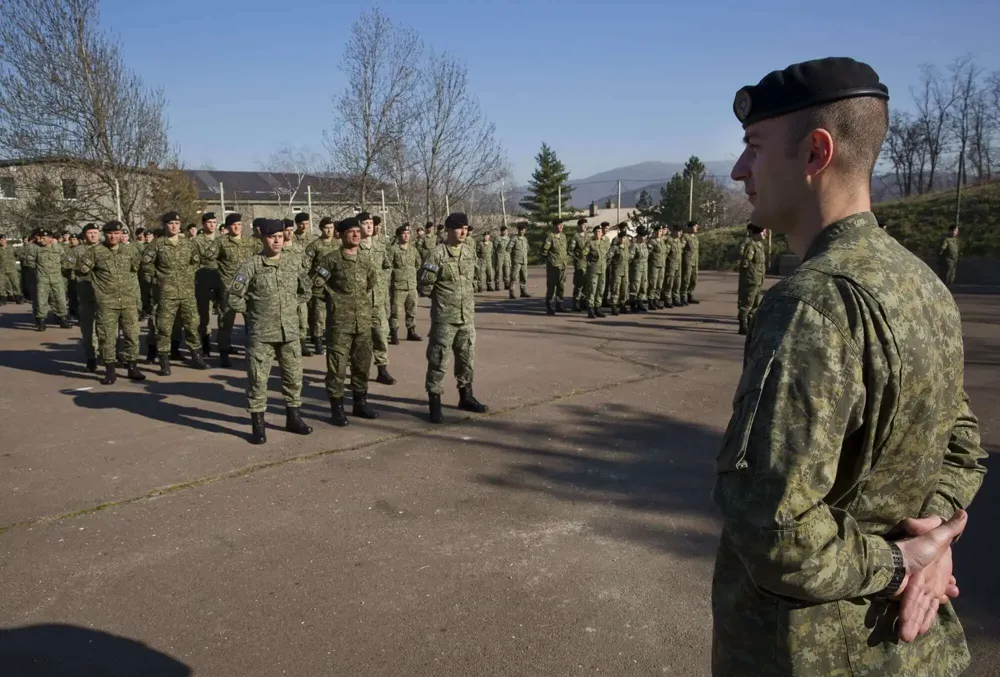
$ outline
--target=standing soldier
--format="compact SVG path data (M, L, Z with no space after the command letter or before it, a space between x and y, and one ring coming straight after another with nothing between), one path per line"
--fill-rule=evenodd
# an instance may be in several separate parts
M140 298L139 319L141 323L148 318L150 302L150 288L142 276L139 274L138 279ZM148 231L139 227L136 231L136 238L133 245L140 254L140 260L145 251L148 241L146 236Z
M557 218L552 221L553 232L549 233L542 247L542 257L546 259L546 307L548 315L553 315L557 312L563 312L564 283L567 247L566 237L563 233L563 219Z
M759 306L762 294L762 289L765 277L766 257L763 241L763 235L764 229L751 223L747 227L747 235L741 247L738 286L738 319L739 325L738 334L746 335Z
M431 323L427 353L426 389L429 397L430 420L434 423L443 423L441 399L445 369L453 351L455 363L455 374L460 395L459 408L476 413L484 413L489 409L476 399L473 392L475 345L474 261L472 249L464 244L467 236L468 218L464 213L453 213L448 216L445 223L447 239L436 247L422 267L420 280L422 295L431 297Z
M627 231L627 224L623 222L618 224L618 234L610 244L608 256L609 260L609 284L610 288L609 297L612 315L629 312L626 304L629 294L628 280L629 264L631 256L631 243Z
M587 218L579 218L577 224L577 231L570 240L568 244L568 254L573 263L573 286L571 306L571 312L583 311L584 306L583 301L587 266L587 262L582 253L582 249L589 239L585 229Z
M146 255L151 249L155 240L164 237L163 227L149 233L146 247L143 251L139 274L140 286L144 280L149 289L149 305L147 317L147 352L146 363L151 364L157 361L158 357L156 342L157 329L155 320L158 306L158 287L156 280L155 263L146 261Z
M396 242L389 251L392 270L391 287L390 344L395 345L399 344L398 333L401 305L405 314L405 324L407 331L406 341L419 341L423 339L415 332L415 315L417 304L417 270L420 266L417 250L410 241L409 224L404 224L396 230Z
M38 246L39 235L40 229L34 229L25 240L19 253L14 254L20 259L20 272L22 294L28 302L33 304L35 299L36 273L33 267L33 256L31 252Z
M491 239L491 233L487 230L478 246L477 256L479 263L479 275L477 281L477 291L482 292L485 283L486 291L493 291L495 274L494 265L494 244Z
M97 354L99 347L98 335L95 330L96 302L95 290L87 272L82 272L77 263L86 251L99 245L100 237L100 231L95 223L87 223L82 230L84 242L66 253L65 266L75 269L74 276L76 280L75 291L77 298L78 314L87 371L93 373L97 372Z
M321 236L315 239L305 247L303 266L309 278L314 280L315 274L315 265L320 260L331 250L340 246L340 241L335 235L335 223L331 217L323 217L319 223ZM313 287L308 309L308 317L310 321L309 335L311 336L316 354L321 354L323 349L323 338L325 331L326 314L325 309L325 292L322 286ZM309 355L304 347L304 354Z
M606 316L601 312L601 297L604 286L606 250L602 224L593 227L591 239L583 242L580 253L587 266L585 277L583 299L587 305L589 318L602 318Z
M295 215L293 222L295 230L295 238L301 245L304 250L316 237L312 231L310 218L310 213L300 212ZM283 226L287 227L287 222L283 222Z
M177 346L172 346L171 334L175 319L179 317L183 332L196 368L207 369L199 344L197 333L198 317L195 299L195 272L200 260L192 238L180 235L181 222L178 212L167 212L161 218L164 229L164 236L153 242L143 255L142 262L155 265L157 284L156 340L158 357L160 361L160 375L167 376L171 375L170 358Z
M348 363L351 368L351 382L353 401L353 415L366 419L376 419L379 415L367 404L368 376L372 361L372 317L374 310L375 292L379 282L372 257L361 252L362 226L357 217L343 219L336 227L342 246L327 251L315 266L316 277L312 284L325 289L327 318L326 327L326 388L331 407L331 423L342 427L349 424L343 406L344 384Z
M228 304L228 292L239 266L250 257L258 253L261 247L259 239L242 236L242 216L238 213L231 213L226 216L225 224L228 234L219 241L218 267L220 282L224 291L223 300L219 321L218 342L221 368L231 367L229 356L233 353L232 342L232 334L237 312ZM243 323L247 324L246 314Z
M391 386L397 382L388 371L388 319L386 310L388 291L388 282L391 270L386 248L381 244L373 240L374 223L372 217L363 211L357 218L362 227L360 247L362 255L370 258L379 278L379 283L373 292L373 309L371 326L374 362L378 372L376 382Z
M518 225L518 234L510 240L508 246L511 262L511 275L509 289L509 299L518 298L515 294L515 285L519 288L520 298L531 298L527 291L527 273L529 244L526 235L526 225L522 223Z
M653 235L649 243L649 272L647 298L651 309L660 309L664 307L661 299L665 277L665 269L668 243L665 238L666 230L659 224L653 227Z
M34 271L35 282L33 310L38 331L45 331L50 302L59 320L61 328L70 328L71 324L67 316L65 284L62 270L65 251L61 244L57 243L52 232L42 228L38 233L37 242L26 254L24 264Z
M636 232L636 238L630 248L630 259L629 266L630 286L629 291L631 308L632 312L648 312L646 299L647 295L649 252L646 242L648 231L646 225L638 225Z
M15 303L22 303L21 297L20 278L14 248L9 245L6 233L0 233L0 305L4 304L9 300Z
M261 251L240 264L227 291L227 305L235 312L242 313L247 320L248 345L246 353L248 410L251 414L252 444L266 443L267 384L273 361L277 359L281 372L282 393L286 406L286 431L306 436L313 431L301 418L301 394L303 381L298 311L299 304L308 300L312 287L304 275L300 258L282 258L284 231L282 222L268 219L255 219L253 226L260 235Z
M293 259L298 260L305 271L305 245L297 239L298 234L293 220L285 218L282 222L284 239L282 253L286 259ZM297 311L299 319L301 347L302 356L311 356L312 354L306 339L311 324L307 301L299 306ZM317 353L322 351L321 338L316 338L320 345L317 349ZM263 223L263 218L254 219L254 224ZM254 234L258 239L260 235Z
M500 226L500 233L495 243L494 250L494 290L500 291L501 282L504 290L508 290L510 286L511 266L511 257L509 245L511 239L506 225Z
M79 300L76 287L77 281L75 271L75 266L64 258L62 269L62 273L65 283L68 317L79 319ZM63 247L64 256L68 257L73 248L79 246L79 240L67 231L64 230L58 243Z
M685 300L686 304L697 304L701 302L694 298L693 293L697 283L699 260L698 224L690 220L687 224L687 231L682 238L683 244L683 249L681 271L682 275L681 290L681 298Z
M199 323L198 329L203 353L207 356L211 354L210 321L213 304L217 310L222 307L222 294L223 290L218 269L219 241L217 237L218 220L213 212L205 212L202 216L202 232L193 239L200 263L195 276L195 290Z
M687 305L685 300L681 298L681 267L683 255L683 242L680 224L670 225L670 232L666 243L667 247L666 266L663 295L667 308Z
M954 226L949 229L942 238L941 242L938 249L938 274L942 281L950 288L954 282L959 256L958 226Z
M76 260L75 267L91 287L96 303L96 313L95 320L101 359L105 367L105 375L101 382L104 386L114 384L117 379L115 368L119 327L123 336L123 355L128 378L137 381L145 380L145 375L136 367L139 356L139 333L137 278L141 263L140 254L136 248L122 243L123 225L118 221L111 221L103 226L104 243L87 247Z

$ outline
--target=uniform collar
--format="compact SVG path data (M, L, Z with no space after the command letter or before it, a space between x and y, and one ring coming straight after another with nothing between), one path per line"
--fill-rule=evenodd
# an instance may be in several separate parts
M833 223L823 229L816 237L810 245L803 259L804 262L825 252L832 247L835 243L846 235L861 228L878 228L877 220L871 211L864 211L849 216Z

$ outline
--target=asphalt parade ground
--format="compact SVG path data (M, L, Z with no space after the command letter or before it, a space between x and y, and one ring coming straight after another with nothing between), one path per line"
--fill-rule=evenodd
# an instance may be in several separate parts
M389 346L394 387L371 382L369 400L381 417L339 428L330 425L322 356L306 358L303 415L315 431L305 438L286 433L277 366L272 375L267 445L250 445L242 353L223 371L214 352L207 372L175 364L171 377L157 377L154 365L143 366L148 380L103 386L84 367L78 327L35 333L28 305L0 307L0 675L213 675L708 675L711 620L709 593L719 524L710 498L714 463L741 367L743 337L736 335L735 275L702 273L697 292L701 305L591 320L584 313L544 314L544 270L530 269L530 299L508 300L503 290L478 296L475 396L490 407L488 415L462 413L450 369L444 397L446 426L429 424L424 386L426 341ZM969 675L1000 675L1000 592L992 548L1000 513L1000 295L958 292L966 340L966 386L981 426L990 469L954 558L961 595L956 602L975 660ZM421 298L417 331L426 337L429 301Z

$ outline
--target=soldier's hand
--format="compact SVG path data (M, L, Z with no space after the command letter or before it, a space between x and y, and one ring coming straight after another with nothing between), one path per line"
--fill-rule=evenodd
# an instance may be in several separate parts
M928 631L937 615L943 594L947 596L949 591L957 595L958 589L952 573L951 542L966 528L968 514L963 510L958 510L952 518L935 526L933 518L908 521L909 527L923 534L896 542L902 552L907 574L897 596L901 603L900 620L900 638L905 642L910 642Z

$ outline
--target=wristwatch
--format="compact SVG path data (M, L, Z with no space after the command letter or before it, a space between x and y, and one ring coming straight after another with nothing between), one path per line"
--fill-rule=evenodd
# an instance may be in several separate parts
M892 554L893 566L893 573L886 587L881 590L879 594L880 597L889 598L896 594L904 581L906 574L906 568L901 549L894 543L889 542L889 546Z

